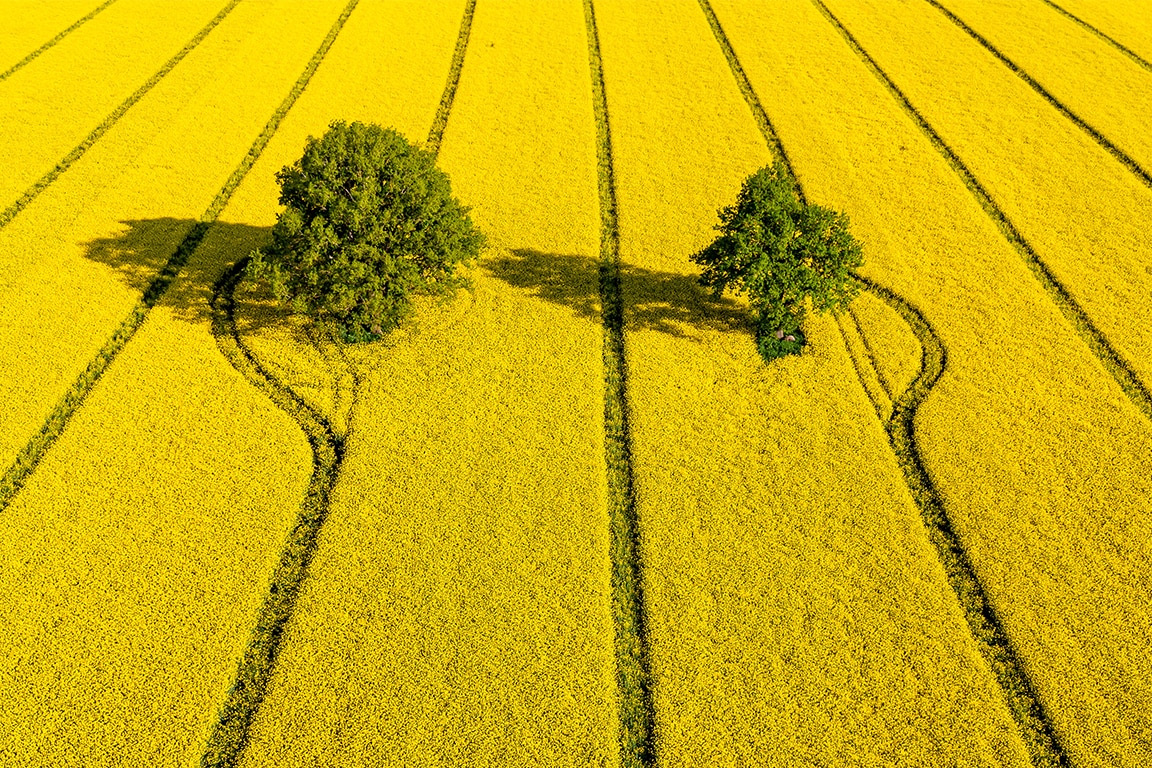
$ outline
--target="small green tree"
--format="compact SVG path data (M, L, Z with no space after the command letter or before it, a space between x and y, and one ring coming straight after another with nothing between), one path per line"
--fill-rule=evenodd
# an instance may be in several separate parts
M347 341L364 341L382 337L411 313L413 294L449 295L467 282L456 272L457 266L478 256L485 238L473 225L466 208L452 197L448 176L435 166L434 155L411 144L395 130L355 122L350 125L334 121L321 139L309 138L302 158L276 174L281 187L280 203L285 206L272 230L271 244L251 254L249 275L269 282L275 295L320 323L332 327Z
M704 267L700 283L714 289L717 294L728 288L747 295L755 315L759 350L766 360L800 352L805 340L801 328L808 302L819 312L845 308L859 290L850 272L862 263L862 246L850 235L847 215L799 200L793 181L782 163L778 162L759 170L745 181L735 205L720 209L717 230L721 233L711 244L691 257L694 262Z

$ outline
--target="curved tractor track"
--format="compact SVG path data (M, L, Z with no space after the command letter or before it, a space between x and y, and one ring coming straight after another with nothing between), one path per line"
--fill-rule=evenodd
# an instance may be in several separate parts
M269 590L235 680L211 736L202 762L202 766L227 766L237 762L246 744L249 727L264 697L283 635L315 551L319 534L328 513L331 490L335 484L343 453L345 439L338 435L326 417L276 379L243 341L235 320L235 290L243 278L249 260L245 257L234 263L214 285L211 301L213 334L222 353L241 374L295 420L307 437L313 455L313 469L298 515L271 580Z
M858 283L886 303L904 320L919 342L922 351L920 370L904 392L892 393L892 414L885 420L878 411L908 488L919 510L928 535L936 549L949 582L958 599L977 646L994 673L1027 746L1034 766L1064 766L1069 765L1049 720L1017 654L981 584L928 471L915 438L915 415L943 374L947 357L945 346L922 313L903 297L874 281L855 274ZM698 0L737 84L769 148L783 163L795 185L801 201L807 198L789 157L722 26L708 0Z
M1037 766L1065 766L1067 762L1032 684L977 576L922 458L915 436L915 414L945 372L947 358L946 347L921 312L897 293L871 280L856 275L858 283L900 315L921 345L921 364L917 375L902 393L892 392L892 413L883 424L908 487L920 511L929 537L936 549L950 584L958 599L981 653L994 672Z
M255 626L227 698L210 735L200 764L205 768L237 766L247 746L251 725L264 699L284 634L317 547L318 537L328 516L330 495L339 475L345 446L353 431L350 424L341 436L327 417L276 378L244 341L236 322L236 291L244 278L250 258L243 257L232 264L214 285L211 300L213 335L221 352L242 376L263 392L301 427L312 450L312 473L294 525L283 548ZM469 0L465 9L447 81L425 148L434 154L438 152L459 81L477 0Z

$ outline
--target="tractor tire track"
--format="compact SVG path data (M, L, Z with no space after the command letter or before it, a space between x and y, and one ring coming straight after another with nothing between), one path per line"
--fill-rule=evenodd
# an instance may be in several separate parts
M920 369L910 385L893 399L892 412L887 420L881 419L911 495L919 509L927 533L934 546L980 652L993 671L1025 741L1035 766L1064 766L1068 764L1049 719L1034 688L993 607L952 524L940 494L925 465L915 435L915 415L921 406L946 369L947 351L941 339L918 309L888 288L856 274L856 281L898 313L916 337L922 349ZM768 145L787 167L802 200L807 198L780 140L708 0L698 0ZM829 16L820 0L813 0Z
M117 0L107 0L101 4L48 41L13 65L7 70L0 74L0 83L20 69L60 42L71 33L92 19Z
M619 741L621 768L642 768L656 764L656 738L648 637L648 622L644 595L642 539L636 513L628 391L628 375L623 326L624 311L621 284L616 190L608 107L597 24L593 0L583 0L597 135L598 175L601 216L601 254L599 268L599 287L604 331L603 356L605 391L605 444L609 497L612 609L615 634L616 680L619 703Z
M303 430L313 453L313 471L294 525L276 567L249 643L201 759L202 768L231 768L239 763L248 744L251 726L263 702L276 665L283 638L308 575L322 529L329 513L331 492L338 479L346 445L352 434L351 416L346 434L339 435L327 418L276 377L244 342L235 320L235 291L244 278L249 258L244 257L233 263L214 286L211 301L213 334L223 355L247 381L263 392ZM460 78L477 0L469 0L465 9L447 81L434 122L425 145L434 155L438 152ZM325 54L359 0L352 0L321 48Z
M16 200L0 212L0 230L12 221L19 213L77 161L118 122L121 117L138 102L169 73L226 18L241 0L230 0L227 5L196 34L189 42L133 93L118 106L78 145L37 181Z

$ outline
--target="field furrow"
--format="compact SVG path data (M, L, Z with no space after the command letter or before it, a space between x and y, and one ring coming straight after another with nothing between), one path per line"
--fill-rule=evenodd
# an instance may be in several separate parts
M7 219L22 196L96 129L191 40L228 4L222 0L179 0L159 4L145 0L120 0L0 84L0 156L5 157L5 173L0 176L0 210Z
M1152 498L1152 429L1099 364L965 185L892 95L814 4L796 2L757 6L754 12L734 0L713 0L719 17L809 196L847 212L867 248L864 275L908 298L934 328L947 349L946 371L917 413L913 438L953 526L1071 764L1137 766L1150 760L1152 669L1143 650L1152 639L1147 498ZM922 48L926 61L939 48Z
M445 309L418 315L415 325L384 343L348 350L351 363L362 374L341 469L322 534L245 755L244 765L327 762L343 765L615 765L616 717L606 511L600 318L597 299L598 225L595 136L581 5L566 3L479 3L439 159L490 241L490 249L473 273L474 287ZM416 5L412 26L426 14Z
M934 766L963 752L973 765L1025 765L1028 759L996 682L978 653L833 318L815 317L807 325L810 346L803 356L763 365L740 304L713 300L697 283L688 256L708 241L718 206L732 200L743 178L771 157L699 6L694 2L608 2L596 1L617 183L631 434L656 718L656 757L662 766L887 763Z
M1082 24L1107 38L1127 52L1132 60L1148 69L1152 69L1152 18L1145 0L1049 0L1049 5L1071 16Z
M8 0L3 7L3 25L0 29L0 82L47 50L51 48L103 10L116 0Z
M1005 218L1005 232L1017 238L1022 258L1036 260L1037 274L1058 302L1072 302L1067 314L1082 312L1091 327L1084 330L1090 341L1096 329L1119 356L1112 362L1135 373L1142 390L1133 397L1152 418L1152 282L1152 231L1142 224L1152 219L1152 189L935 8L926 3L889 3L870 0L828 0L827 7L901 92L921 119L935 131L989 198L990 215Z
M897 398L909 388L921 365L922 350L915 336L902 317L881 299L869 291L865 291L854 301L849 309L849 314L861 337L862 344L886 393L893 398Z
M869 348L869 342L850 313L846 313L835 318L845 345L851 356L856 373L874 406L878 418L885 423L892 414L892 393L881 375L880 370Z
M91 383L90 364L118 331L130 332L139 315L142 293L151 296L152 284L202 217L216 216L219 192L318 44L330 22L319 11L300 17L296 2L243 3L176 69L0 234L0 324L5 347L0 357L0 400L10 404L0 417L0 464L7 473L0 491L0 505L19 482L18 475L34 465L44 446Z
M3 593L0 688L7 702L0 731L0 757L6 765L197 765L246 645L270 575L295 516L308 476L309 448L297 426L235 372L219 352L211 333L207 298L229 252L199 250L169 293L118 355L34 475L0 518L0 589ZM272 3L245 20L252 32L239 36L249 44L227 52L228 65L239 67L258 93L245 95L254 109L277 91L281 102L264 114L265 130L245 130L256 156L312 73L355 3L313 2L303 17L296 3ZM102 243L128 264L147 269L170 253L151 239L157 220L130 220L120 239ZM188 121L210 120L214 113L193 101ZM220 224L224 237L238 238L255 228ZM163 229L176 221L188 230L191 220L158 220ZM229 180L220 194L222 205L236 184ZM131 285L129 269L120 277Z
M1148 131L1148 115L1152 113L1152 71L1140 68L1120 51L1040 0L977 2L970 0L931 0L972 35L1056 106L1152 187L1152 131Z

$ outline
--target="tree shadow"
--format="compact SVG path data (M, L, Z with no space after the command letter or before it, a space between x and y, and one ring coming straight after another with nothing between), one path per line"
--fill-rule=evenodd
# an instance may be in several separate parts
M87 242L86 257L110 268L125 285L146 296L153 294L156 302L188 322L211 322L214 288L228 267L269 241L271 228L217 221L209 227L193 219L163 218L121 221L126 230L115 236ZM686 339L702 331L753 332L747 308L728 298L715 296L691 275L655 271L625 264L620 267L625 327L630 330L649 329ZM600 259L577 255L547 253L531 249L516 249L498 258L481 260L480 269L511 286L526 290L537 298L564 307L593 322L601 322ZM244 310L236 313L237 331L247 334L270 326L293 325L291 312L258 287L243 283L236 295Z
M230 266L270 240L272 228L216 221L209 226L192 219L164 218L120 221L126 230L115 236L93 240L85 244L86 258L110 268L125 285L168 309L176 316L190 322L211 322L212 301L217 282ZM291 313L278 305L266 291L244 290L244 312L237 314L238 331L249 332L283 322Z
M751 333L753 329L747 308L729 298L716 296L692 275L655 271L622 263L620 270L625 328L629 330L645 329L658 331L681 338L690 338L694 331L742 332ZM546 253L530 249L516 249L508 256L483 262L482 267L491 275L515 287L528 290L540 299L572 309L578 316L599 322L601 318L599 283L600 260L578 255Z

